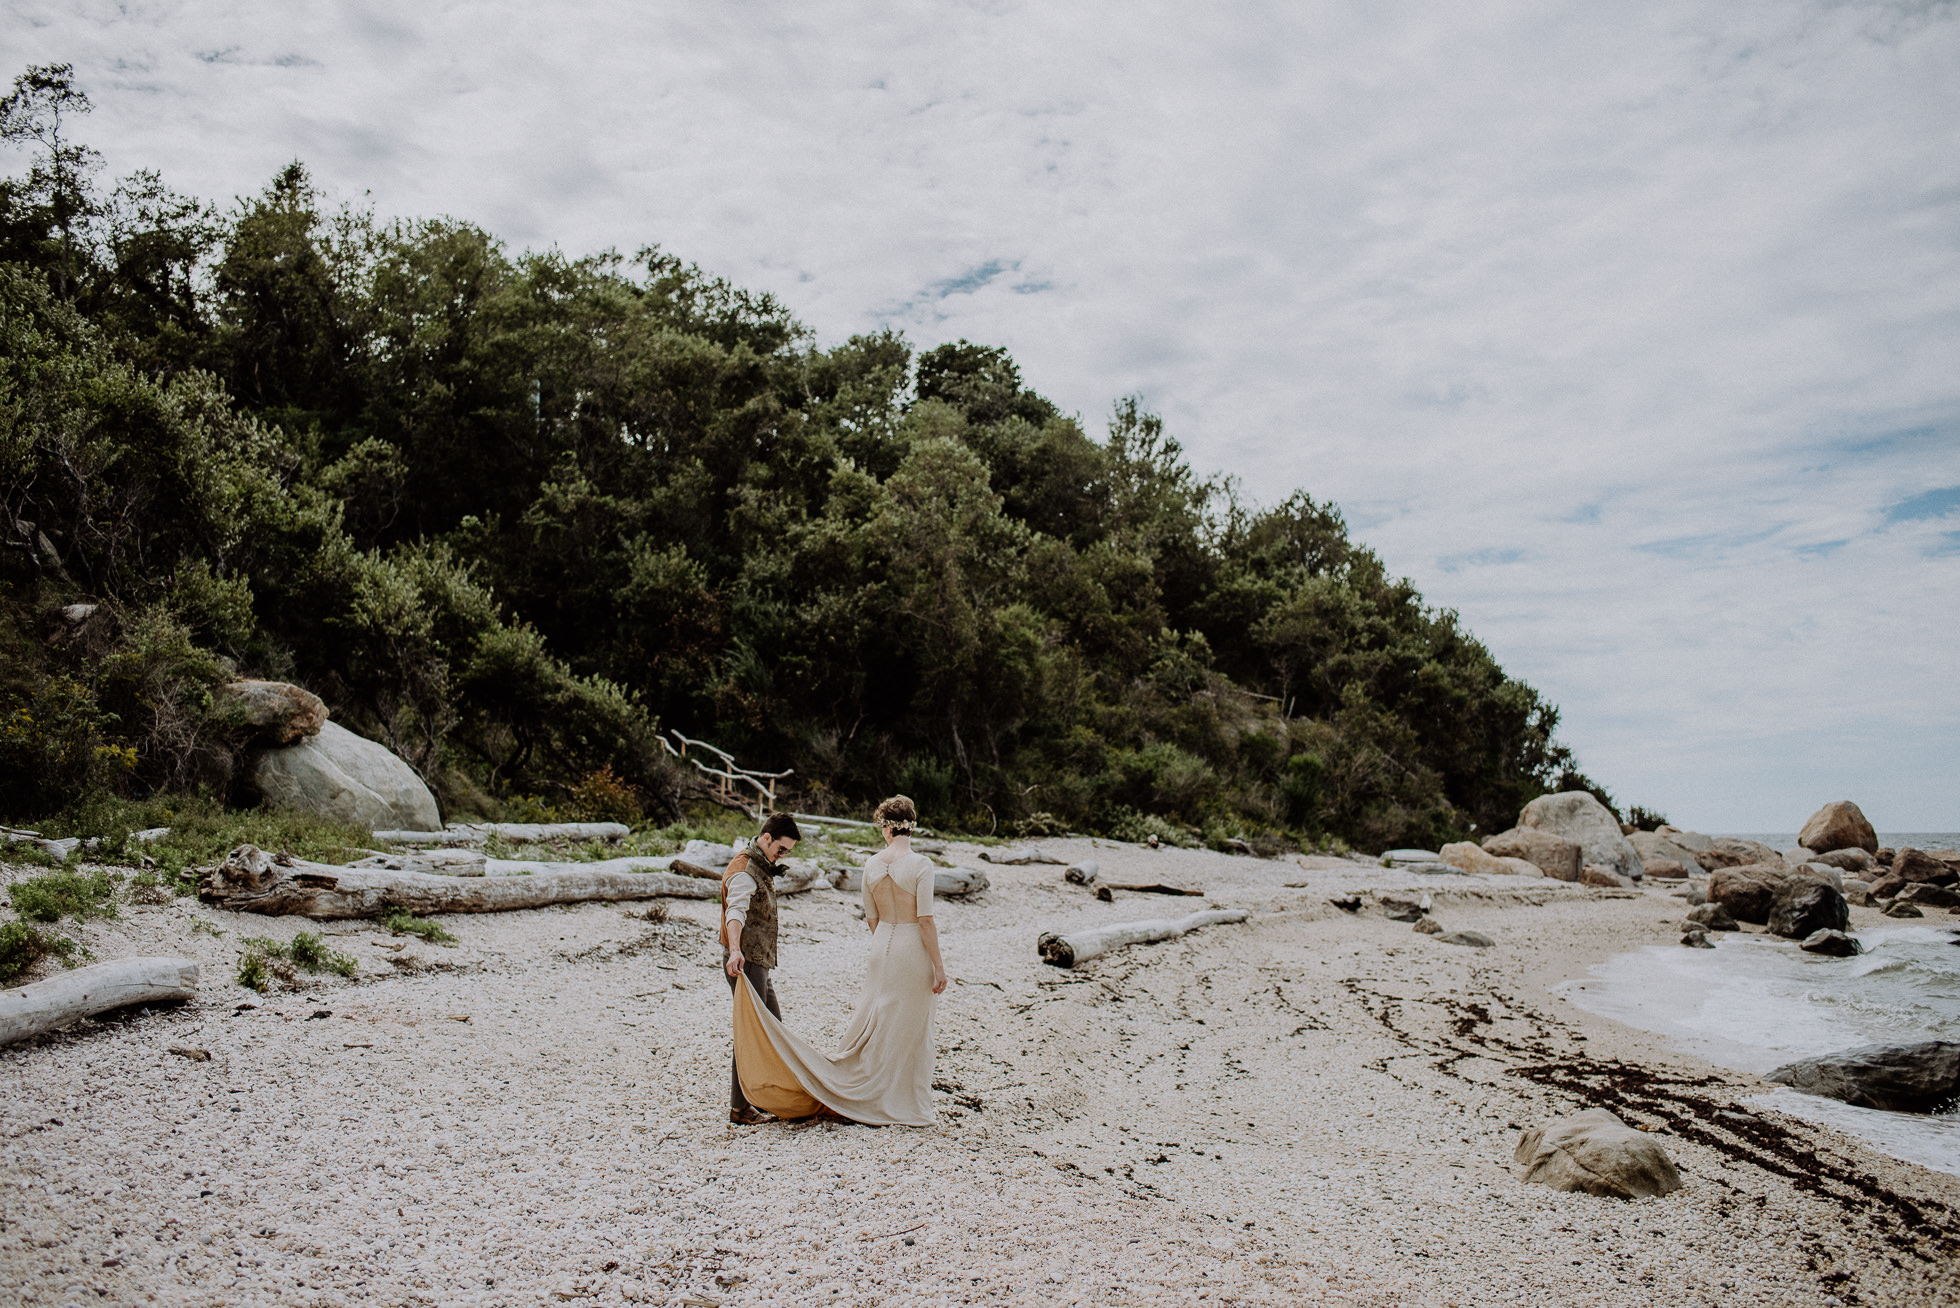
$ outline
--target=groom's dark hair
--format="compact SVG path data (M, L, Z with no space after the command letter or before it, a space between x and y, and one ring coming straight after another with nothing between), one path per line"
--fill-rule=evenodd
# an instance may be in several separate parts
M775 838L785 838L795 841L801 841L801 833L792 815L779 812L770 815L764 823L761 832L762 837Z

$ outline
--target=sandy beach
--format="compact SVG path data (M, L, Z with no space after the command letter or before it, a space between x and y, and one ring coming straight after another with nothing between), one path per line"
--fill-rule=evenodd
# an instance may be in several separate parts
M442 919L461 943L446 949L365 924L250 917L177 900L72 931L100 958L181 952L203 965L198 999L174 1010L108 1015L0 1051L0 1277L27 1304L1301 1304L1414 1305L1945 1304L1960 1299L1960 1179L1882 1157L1847 1136L1752 1105L1763 1084L1670 1051L1658 1039L1583 1012L1554 991L1616 952L1676 939L1684 905L1662 886L1611 892L1520 878L1430 877L1327 859L1274 860L1060 839L1040 843L1055 856L1204 886L1205 899L1122 894L1103 904L1048 865L990 868L991 890L938 908L952 984L939 1010L938 1124L928 1129L726 1124L729 992L716 967L712 903L676 901L662 924L638 918L645 904L593 905ZM1522 1129L1591 1105L1655 1131L1686 1183L1668 1198L1627 1203L1520 1184L1510 1160ZM864 936L853 896L824 888L786 899L778 987L790 1025L817 1038L842 1029L854 997ZM1206 903L1250 910L1251 920L1058 971L1036 958L1039 931L1181 913ZM261 996L233 982L240 937L317 929L359 961L359 976ZM1372 895L1412 887L1428 893L1444 926L1488 932L1494 948L1452 946L1384 917ZM952 861L977 866L974 847L949 846ZM1354 914L1328 901L1360 892Z

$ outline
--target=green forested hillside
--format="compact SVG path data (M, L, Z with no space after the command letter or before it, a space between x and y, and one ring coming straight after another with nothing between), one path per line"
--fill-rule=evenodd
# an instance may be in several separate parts
M23 166L0 190L0 578L5 593L1 808L31 818L95 789L231 791L236 733L210 706L209 686L238 673L296 680L325 696L338 721L388 742L430 778L448 814L495 811L526 795L562 805L581 779L609 767L652 813L674 808L682 784L654 737L669 728L714 741L756 768L796 768L797 805L848 807L899 788L940 824L985 830L1033 821L1133 834L1148 829L1342 838L1374 847L1507 826L1526 799L1577 777L1552 737L1557 712L1348 534L1337 510L1302 493L1259 506L1194 473L1161 422L1127 399L1093 432L1030 389L1006 352L962 342L921 350L891 332L825 345L770 297L740 290L655 247L632 256L515 252L464 221L392 222L325 206L298 164L225 214L140 176L108 189L72 138L80 102L58 68L23 77L4 113ZM59 613L74 602L101 602L85 622Z

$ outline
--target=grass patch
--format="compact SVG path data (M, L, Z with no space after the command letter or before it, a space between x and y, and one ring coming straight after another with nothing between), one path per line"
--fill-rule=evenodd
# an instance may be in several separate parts
M9 983L42 958L50 954L60 956L68 966L74 966L77 958L87 956L86 949L67 937L46 933L24 922L15 921L0 926L0 983Z
M191 928L191 934L207 934L215 938L220 938L228 933L222 929L218 928L208 919L198 918L193 918Z
M330 972L346 977L353 977L358 967L350 955L332 950L317 933L300 932L291 941L283 943L266 938L255 937L243 939L244 952L240 957L237 978L241 985L264 993L274 978L289 983L297 982L299 972L313 973Z
M49 872L14 883L8 890L9 902L21 918L34 922L53 923L67 916L84 923L94 917L113 918L117 916L115 896L121 877L99 870L87 876L71 871Z
M193 795L167 795L139 801L103 797L74 807L43 822L37 829L49 837L81 836L98 840L96 848L76 853L89 862L134 865L153 859L159 880L180 895L196 892L195 867L216 862L239 845L247 843L318 863L343 864L363 856L374 841L370 830L304 813L272 809L230 810L214 799ZM147 844L130 838L135 831L168 827L168 834Z
M457 942L457 938L436 921L417 917L406 909L396 908L389 910L380 920L380 925L396 934L415 935L428 942L452 945Z
M9 842L0 851L0 858L11 864L57 868L63 866L63 861L52 854L33 844Z

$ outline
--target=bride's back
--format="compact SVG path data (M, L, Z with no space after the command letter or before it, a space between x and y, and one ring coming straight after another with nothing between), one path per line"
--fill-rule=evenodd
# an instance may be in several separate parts
M931 862L922 855L913 852L891 864L881 854L867 861L864 874L868 908L877 921L904 924L916 923L921 916L929 915L931 906L929 883L922 896L920 883L931 876Z

